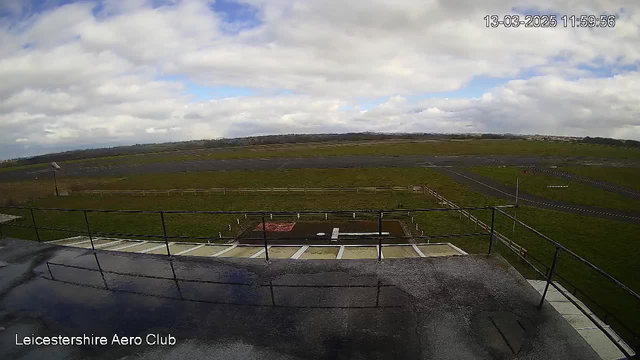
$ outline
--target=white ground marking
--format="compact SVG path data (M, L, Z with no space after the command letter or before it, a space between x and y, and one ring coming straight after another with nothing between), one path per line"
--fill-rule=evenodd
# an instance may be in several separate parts
M177 256L182 255L195 250L203 247L207 245L203 244L202 245L196 246L186 250L180 252L176 254L173 255Z
M342 259L342 258L344 251L345 247L343 244L342 247L341 245L338 253L336 259Z
M256 258L265 253L265 249L263 248L255 254L249 257L252 258ZM270 244L267 248L269 249L271 248Z
M77 243L67 244L63 246L74 246L89 242L91 241L89 240L83 240L85 241L75 242Z
M331 238L332 242L333 241L337 240L339 235L339 228L333 228Z
M338 235L353 236L360 236L375 235L379 235L379 232L363 232L359 233L338 233ZM391 233L387 232L382 232L382 235L388 235Z
M98 245L93 246L96 248L104 247L110 245L112 245L123 242L125 240L116 240L118 241L113 241L111 242ZM94 239L94 241L96 240L98 239Z
M216 257L225 253L237 247L237 245L232 245L226 249L212 255L210 256L212 257Z
M299 258L309 247L308 245L300 248L297 252L292 255L290 259L299 259Z
M123 249L124 249L138 245L144 244L148 242L146 241L142 241L140 242L136 242L132 244L127 245L113 249L110 250L114 251L119 251Z
M141 251L138 253L147 253L161 248L166 246L166 244L163 244L152 248ZM169 246L170 246L174 244L173 242L169 243L168 242Z
M448 243L448 245L457 251L464 255L468 255L468 253L467 253L461 249L450 243Z
M426 257L422 251L416 246L418 245L412 244L412 246L413 248L420 257Z
M72 237L66 238L55 240L53 240L45 242L46 243L55 243L67 240L78 239L78 238L82 238L84 236L76 236Z

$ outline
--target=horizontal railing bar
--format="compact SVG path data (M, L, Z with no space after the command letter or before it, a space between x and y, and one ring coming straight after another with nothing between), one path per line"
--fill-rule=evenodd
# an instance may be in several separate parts
M523 222L503 211L497 208L496 209L498 212L513 220L526 228L554 245L573 257L602 275L610 281L614 283L640 301L640 296L634 291L612 276L607 273L606 272L575 253L559 243Z

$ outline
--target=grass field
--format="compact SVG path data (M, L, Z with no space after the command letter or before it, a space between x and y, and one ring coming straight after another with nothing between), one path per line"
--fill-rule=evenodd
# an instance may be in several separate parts
M501 204L505 201L480 194L432 169L377 169L287 170L266 172L243 171L173 174L160 176L138 175L120 179L97 179L95 186L103 188L145 188L251 186L275 187L288 186L378 186L426 184L460 206L468 206ZM105 197L76 196L43 198L27 204L42 207L60 207L102 209L196 210L258 210L262 209L285 210L348 209L396 209L441 207L433 197L406 193L358 194L350 193L333 193L316 195L268 194L152 197L109 196ZM637 291L640 290L637 259L640 255L640 245L637 241L640 225L586 217L554 211L523 207L516 211L519 218L581 255ZM617 317L626 318L633 327L640 328L640 316L632 315L637 305L616 288L608 285L601 276L562 254L556 270L562 275L612 311ZM219 231L226 236L235 234L245 221L240 215L240 227L235 216L187 215L168 214L166 218L167 232L171 235L216 237ZM89 214L92 231L163 234L158 214L131 215L121 214ZM474 224L454 213L415 214L415 220L425 235L478 232ZM518 226L512 231L512 222L502 216L497 216L495 228L529 250L529 255L550 266L554 248L534 234ZM83 231L87 228L82 213L47 212L37 211L35 215L39 226L61 227ZM435 239L434 241L449 241L470 253L486 253L488 246L488 236L457 239ZM2 227L4 234L21 238L36 239L33 230ZM501 244L494 248L525 274L531 277L532 272L516 260ZM43 240L73 236L53 231L41 231ZM477 211L473 213L485 222L490 222L490 211ZM24 225L30 223L29 213L22 211ZM232 224L232 232L228 231L228 224Z
M606 167L608 168L588 166L574 166L570 167L564 167L557 169L559 170L571 173L589 178L593 180L597 180L606 181L615 184L633 189L640 190L640 168Z
M562 179L549 175L530 172L523 174L521 168L515 167L497 167L474 167L470 169L476 173L513 187L515 190L516 184L516 179L519 179L520 187L520 191L533 195L540 196L548 199L577 204L587 205L597 207L623 210L640 212L640 201L635 199L611 192L595 188L577 181ZM548 185L568 185L568 188L549 188ZM632 182L636 183L640 182L640 178L636 178L635 181L629 180L630 184Z
M223 150L209 149L171 152L151 154L126 155L69 161L69 163L75 163L90 166L103 166L213 159L253 158L258 157L302 157L352 155L525 155L548 156L566 156L625 159L636 160L640 159L640 150L613 146L556 142L516 140L444 140L442 141L399 141L374 143L368 142L323 143L303 144L291 144L232 148ZM31 165L3 168L0 171L7 171L44 166L37 164Z

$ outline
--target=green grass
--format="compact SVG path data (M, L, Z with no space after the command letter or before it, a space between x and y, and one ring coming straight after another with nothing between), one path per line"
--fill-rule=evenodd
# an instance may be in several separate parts
M513 187L515 190L517 178L520 182L520 191L529 194L543 197L548 199L570 203L592 206L596 207L640 212L640 201L619 194L596 188L586 184L576 181L561 179L550 175L528 172L526 175L521 173L522 169L517 167L474 167L470 169L476 173ZM568 188L548 188L547 185L568 185Z
M101 166L197 160L247 158L335 156L344 155L526 155L549 156L576 156L596 158L640 159L640 150L606 145L519 140L478 140L450 141L400 141L373 143L369 142L290 144L263 146L243 147L227 149L204 149L200 151L183 151L149 154L125 155L68 161L89 166ZM25 165L0 169L7 172L13 169L24 169ZM26 167L45 166L39 165L26 165Z
M417 185L429 180L435 173L432 169L422 168L364 168L360 169L288 169L268 171L213 171L193 173L155 174L132 175L112 181L105 181L95 189L110 189L114 190L135 189L207 188L220 187L232 188L245 187L256 187L260 188L277 187L338 187L377 186L381 187Z
M145 188L247 186L271 187L292 186L320 186L393 185L426 184L457 204L463 206L502 204L506 201L480 194L432 169L376 169L288 170L264 172L246 171L171 174L160 176L137 175L99 185L105 188ZM316 195L272 194L148 197L115 196L95 197L87 196L51 197L34 201L30 205L45 207L64 207L98 209L199 210L262 210L375 209L398 209L440 207L432 196L404 193L355 194L351 193L329 193ZM518 218L556 240L603 269L636 291L640 291L637 260L640 255L640 245L637 241L640 225L624 223L541 209L522 207L516 211ZM611 286L598 274L572 259L565 254L561 254L557 269L558 273L571 281L599 303L603 304L618 317L626 319L631 326L640 329L640 317L634 312L637 306L633 299ZM226 236L237 233L236 217L227 215L170 215L166 216L167 232L171 235L216 237L220 231ZM93 231L162 234L159 215L88 214ZM529 250L529 255L541 260L546 266L550 265L554 249L548 242L519 226L512 233L512 221L497 214L496 229ZM465 233L479 231L474 224L454 213L413 214L422 231L429 234ZM40 226L62 227L84 231L86 227L82 213L64 213L36 211L36 220ZM459 239L436 239L432 241L451 242L471 253L487 253L488 236ZM494 248L529 278L534 274L529 270L501 245ZM2 227L5 235L30 239L36 238L33 230ZM41 231L43 241L75 235L49 231ZM476 215L486 222L490 222L490 211L475 211ZM29 213L22 211L22 224L29 224ZM242 225L255 219L244 220L240 215ZM227 230L231 222L232 232Z
M640 190L640 168L607 167L581 166L573 166L571 167L563 167L557 170L559 170L579 175L595 180L607 181L608 182L633 189Z

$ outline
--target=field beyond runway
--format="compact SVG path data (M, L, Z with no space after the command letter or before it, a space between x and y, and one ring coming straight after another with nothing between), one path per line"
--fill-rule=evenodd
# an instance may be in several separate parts
M288 169L311 169L393 167L420 167L500 165L509 166L580 165L586 163L591 163L595 160L578 157L544 156L512 156L508 155L486 156L477 156L467 155L463 156L403 155L388 156L382 155L349 155L343 156L289 158L287 157L197 160L117 165L88 167L81 163L74 163L64 164L64 168L59 174L63 177L81 177L118 176L132 174L152 174L225 170L265 170ZM50 170L46 168L42 169L26 168L0 172L0 179L4 181L34 179L38 177L50 177ZM640 167L640 163L636 160L614 160L608 159L607 162L610 166L614 164Z

